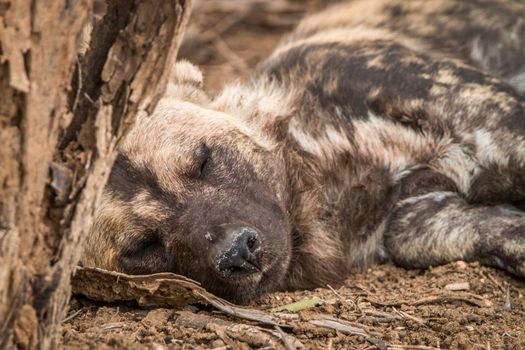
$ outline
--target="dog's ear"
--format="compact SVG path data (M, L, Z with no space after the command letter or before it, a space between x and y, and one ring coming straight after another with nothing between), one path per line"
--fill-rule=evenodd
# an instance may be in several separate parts
M175 64L171 71L170 77L166 91L166 97L170 97L198 104L205 104L209 102L209 99L203 89L203 76L199 68L187 61L183 60Z

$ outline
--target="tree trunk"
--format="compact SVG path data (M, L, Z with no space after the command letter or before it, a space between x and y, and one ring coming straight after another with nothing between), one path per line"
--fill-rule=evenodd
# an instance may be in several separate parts
M91 223L94 208L115 157L115 146L137 115L146 115L151 112L166 86L169 70L174 63L182 31L188 18L190 5L186 0L107 0L102 6L103 12L93 26L91 39L81 55L77 54L81 30L92 18L93 0L0 0L0 348L56 348L60 333L60 324L65 315L70 294L70 278L79 257L83 239Z

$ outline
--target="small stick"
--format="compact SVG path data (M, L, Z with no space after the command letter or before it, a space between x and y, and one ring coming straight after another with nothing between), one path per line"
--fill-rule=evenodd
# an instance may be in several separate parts
M273 326L277 325L273 316L265 312L259 310L242 307L237 306L233 304L227 302L210 294L200 292L195 290L194 293L198 295L204 299L217 309L228 315L261 323Z
M465 291L470 289L470 285L469 282L455 282L457 283L452 283L448 284L444 287L446 290L453 291Z
M327 284L327 287L342 301L344 301L344 297L343 299L342 296L329 284Z
M501 283L496 280L490 273L485 274L481 271L480 270L480 274L490 280L501 292L505 294L506 293L505 289L501 284Z
M327 287L338 297L341 302L350 305L354 310L358 310L360 314L362 314L362 310L360 308L357 304L357 303L350 299L344 299L331 285L327 284Z
M65 323L71 320L76 317L76 316L82 312L82 309L80 309L78 310L62 320L62 323Z
M422 345L406 345L398 344L400 345L395 344L397 345L391 345L386 348L389 350L442 350L440 349L435 347Z
M233 349L237 348L237 346L235 342L229 337L223 329L217 329L215 332L220 339L231 349Z
M366 337L370 337L369 333L364 328L354 326L355 323L351 325L346 321L342 320L326 315L320 315L321 317L314 319L309 320L308 322L316 326L333 329L339 331L344 334L349 335L357 335Z
M370 319L374 320L378 322L392 322L397 321L403 319L403 317L394 315L388 313L374 310L366 309L365 309L363 314L367 316L361 317L359 320L365 319L370 320ZM368 316L372 316L372 318L368 317L365 317Z
M409 314L405 312L394 308L394 310L404 318L407 318L412 320L419 324L424 325L426 325L426 320L423 319Z
M344 334L349 335L353 335L364 336L368 342L376 346L377 348L387 350L387 343L381 339L376 338L369 333L365 330L366 326L362 325L362 327L357 327L355 322L351 323L347 321L342 320L326 315L321 315L321 318L313 319L309 320L308 322L313 325L318 327L327 328L338 331Z
M78 70L78 83L77 90L75 96L74 102L71 109L74 114L76 110L77 109L81 91L83 86L82 77L82 66L79 60L77 54L76 58Z
M288 350L296 350L296 347L288 341L288 340L285 333L284 332L277 324L275 327L275 328L279 334L284 346Z
M373 293L361 285L359 284L355 284L354 286L368 294L368 295L373 294Z
M83 94L86 99L93 105L96 105L95 101L88 95L90 94L85 93Z
M416 306L428 304L433 304L443 302L451 302L458 301L467 303L475 306L482 307L486 307L491 306L492 303L488 300L472 294L466 294L465 296L461 295L456 296L454 295L446 296L448 295L430 297L421 299L415 302L411 303L411 305Z
M111 330L123 328L125 326L125 322L117 322L113 323L107 323L99 327L105 330Z
M368 298L366 300L375 305L381 306L385 306L398 307L404 304L407 305L418 306L423 305L434 304L444 302L464 302L468 304L480 307L489 307L493 304L489 300L485 299L473 294L464 294L462 295L443 295L426 297L416 301L412 302L406 300L402 300L394 302L383 302Z
M329 338L327 346L327 350L333 350L333 339L331 338Z
M510 288L508 283L506 283L505 301L504 306L505 310L509 311L512 310L512 305L510 293Z

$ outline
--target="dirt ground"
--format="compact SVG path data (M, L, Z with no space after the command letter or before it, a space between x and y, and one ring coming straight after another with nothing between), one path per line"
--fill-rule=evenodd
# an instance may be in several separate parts
M301 349L525 349L525 284L500 271L469 263L458 262L426 270L406 270L388 265L376 266L364 272L357 272L343 285L290 293L273 293L250 305L253 309L266 310L299 301L314 300L313 306L295 313L288 311L278 313L279 317L293 319L293 326L280 329L269 327L238 317L228 316L208 306L197 305L180 309L142 309L132 305L118 304L101 304L79 297L72 298L70 316L64 322L62 349L251 349L258 348ZM204 73L206 89L212 94L229 82L247 77L259 61L271 52L282 34L290 30L306 11L312 11L320 7L320 1L211 0L207 1L195 1L196 7L180 56L200 66Z
M64 324L62 349L252 349L261 348L300 349L301 345L309 349L525 349L525 285L500 271L461 261L427 270L406 270L389 265L377 266L352 276L343 286L290 293L273 293L252 304L251 308L265 310L299 301L316 300L319 305L294 314L288 311L278 313L284 318L298 318L293 328L283 330L290 336L289 347L270 333L277 330L263 327L240 317L229 317L208 307L193 306L180 309L143 309L126 305L102 305L80 298L73 299L69 318ZM336 320L345 327L339 331L312 324L313 319ZM366 331L370 336L347 334L353 332L359 334L360 330Z

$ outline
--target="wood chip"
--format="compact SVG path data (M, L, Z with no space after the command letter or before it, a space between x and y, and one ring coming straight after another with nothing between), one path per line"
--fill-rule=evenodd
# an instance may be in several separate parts
M470 285L469 282L457 282L455 283L451 283L446 285L444 288L451 291L465 291L470 289Z

